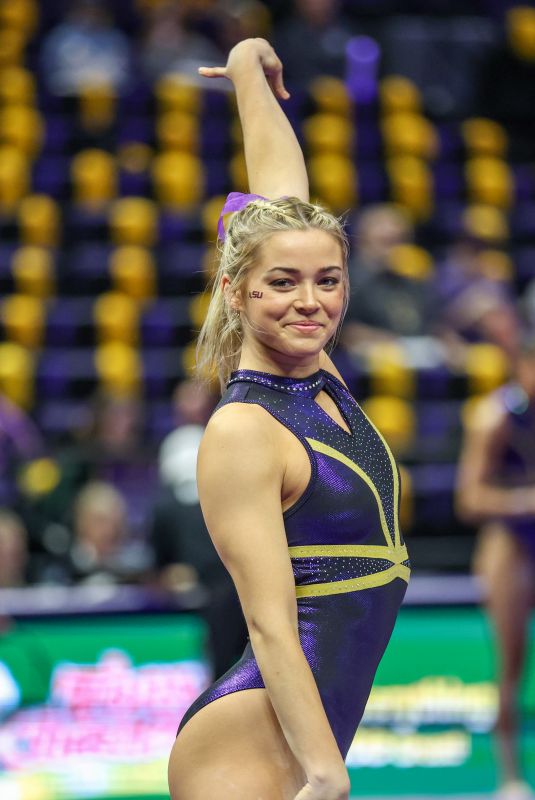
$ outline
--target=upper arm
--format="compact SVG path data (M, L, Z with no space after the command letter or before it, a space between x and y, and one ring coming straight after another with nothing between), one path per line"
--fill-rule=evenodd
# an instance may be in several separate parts
M211 419L200 447L198 461L198 481L200 502L207 526L218 553L233 578L249 629L268 630L276 625L297 624L295 586L284 526L281 505L281 490L284 468L270 418L263 408L242 404L232 404L223 408Z
M457 482L457 493L461 497L471 490L484 484L492 473L503 441L504 427L506 423L503 411L494 397L482 399L474 410L466 426L459 463Z

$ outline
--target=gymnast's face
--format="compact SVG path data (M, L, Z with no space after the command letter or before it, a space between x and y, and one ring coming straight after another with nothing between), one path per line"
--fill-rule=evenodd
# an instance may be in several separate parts
M332 235L318 228L304 231L283 231L273 234L262 244L257 262L251 269L244 287L235 300L242 316L244 335L244 347L249 347L256 351L267 348L275 358L280 357L305 364L318 355L337 330L344 304L344 264L340 245Z

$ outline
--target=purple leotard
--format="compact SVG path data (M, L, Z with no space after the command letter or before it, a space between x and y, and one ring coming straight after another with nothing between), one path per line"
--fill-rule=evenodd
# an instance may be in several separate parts
M318 687L324 707L342 755L346 756L364 711L378 664L390 637L409 579L409 560L398 522L399 496L399 473L389 448L341 381L323 369L302 380L249 370L234 371L218 408L229 403L251 403L260 405L298 438L305 448L311 463L311 479L303 495L283 516L296 587L300 641ZM218 698L233 692L265 687L249 642L240 660L197 699L182 718L179 732L197 711ZM324 389L333 399L352 433L345 431L318 404L314 397Z

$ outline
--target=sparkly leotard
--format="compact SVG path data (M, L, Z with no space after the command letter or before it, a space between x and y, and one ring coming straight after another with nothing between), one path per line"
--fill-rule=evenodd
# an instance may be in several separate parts
M300 641L317 684L324 707L342 755L346 755L364 711L376 670L390 637L409 578L408 554L398 525L399 473L388 446L341 381L323 369L302 380L249 370L233 371L227 389L217 408L234 402L259 404L297 437L306 449L311 465L311 478L303 495L283 516L296 587ZM240 660L197 699L183 717L178 732L197 711L223 695L251 688L265 687L249 642ZM314 400L322 389L332 397L351 432L344 430Z

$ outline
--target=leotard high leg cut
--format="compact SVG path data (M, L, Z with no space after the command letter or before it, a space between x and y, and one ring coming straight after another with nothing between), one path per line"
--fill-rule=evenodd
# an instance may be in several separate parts
M364 711L378 664L389 640L410 576L410 564L398 521L400 487L399 472L388 445L341 381L323 369L301 380L247 369L233 372L218 408L229 403L256 403L265 409L301 441L311 462L311 479L303 495L283 515L295 580L300 642L317 684L324 707L342 755L346 756ZM193 702L181 721L179 731L196 712L221 696L247 689L265 687L249 641L240 660ZM351 432L344 430L314 400L322 389L332 397Z

